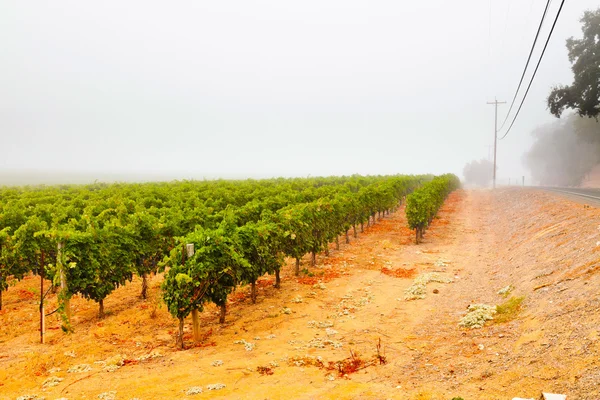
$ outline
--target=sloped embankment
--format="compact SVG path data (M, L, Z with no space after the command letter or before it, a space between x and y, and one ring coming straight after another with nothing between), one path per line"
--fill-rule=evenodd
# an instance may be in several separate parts
M494 206L498 211L491 224L495 228L494 239L499 244L498 257L491 270L491 279L499 282L498 286L512 285L521 293L526 295L526 310L522 316L521 335L514 345L514 352L520 354L522 369L513 368L512 376L526 386L529 380L533 386L543 386L561 391L579 399L600 399L600 339L600 209L586 207L546 193L530 190L508 190L499 192L494 198Z

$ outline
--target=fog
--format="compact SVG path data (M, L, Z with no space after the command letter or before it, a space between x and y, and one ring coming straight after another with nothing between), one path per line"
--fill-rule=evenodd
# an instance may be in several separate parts
M420 2L329 0L293 2L271 1L91 2L74 1L29 3L9 0L2 2L0 30L0 183L77 182L99 180L131 180L329 175L333 174L454 173L461 175L465 163L489 157L493 138L494 109L486 101L512 99L545 3L540 0L456 1L428 0ZM530 95L512 132L498 147L498 180L531 175L521 160L533 142L532 129L553 121L544 101L553 84L572 82L564 39L580 35L579 19L584 10L597 7L597 0L567 1ZM553 2L549 16L554 16L560 2ZM509 107L499 107L500 122Z
M531 172L533 182L541 185L562 186L576 186L580 185L590 170L600 162L600 122L593 118L581 117L575 114L570 114L565 117L535 129L532 135L535 141L532 147L524 156L525 163Z

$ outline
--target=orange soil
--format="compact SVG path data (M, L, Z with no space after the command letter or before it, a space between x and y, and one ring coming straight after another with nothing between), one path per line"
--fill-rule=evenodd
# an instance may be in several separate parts
M165 399L175 398L282 399L296 398L363 399L401 398L406 399L503 399L515 397L538 397L541 390L563 392L579 399L600 399L597 382L600 377L600 334L596 287L600 282L597 266L600 212L541 193L510 189L499 191L457 191L450 196L420 245L414 245L414 233L406 228L403 210L383 219L336 252L332 245L330 258L319 255L317 267L307 268L313 276L293 277L293 261L282 270L282 290L273 289L273 277L260 278L257 304L250 304L249 288L239 288L231 298L226 324L219 325L217 307L208 306L201 315L203 342L193 345L189 322L186 326L186 351L174 348L175 321L160 302L160 277L153 277L148 301L138 299L141 283L138 279L112 293L104 303L108 316L98 321L96 304L77 297L72 301L74 334L63 335L56 314L48 318L47 345L38 344L37 277L28 277L4 294L5 309L0 312L0 399L10 399L30 393L50 398L95 398L103 392L116 391L116 398ZM506 300L495 292L511 283L516 295L526 295L523 312L510 322L490 324L479 330L465 330L457 326L469 303L498 304ZM404 301L404 290L412 284L411 273L437 272L453 279L451 284L429 283L425 300ZM98 362L121 354L125 364L113 372L106 372ZM89 363L90 372L68 373L70 366ZM53 387L42 387L48 377L65 379ZM203 386L203 394L186 396L188 388ZM235 342L242 339L255 345L251 352ZM207 391L207 384L225 383L221 390ZM52 310L56 300L51 298L47 310Z

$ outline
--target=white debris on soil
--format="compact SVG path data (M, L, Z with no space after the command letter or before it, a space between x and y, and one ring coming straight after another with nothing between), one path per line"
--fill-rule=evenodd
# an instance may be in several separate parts
M341 342L328 339L314 338L301 347L308 348L319 348L323 349L327 347L325 346L330 346L334 348L339 348L343 347Z
M113 372L117 370L122 366L124 365L124 363L125 357L119 354L115 355L116 356L111 357L104 361L102 361L103 365L105 371L109 372Z
M281 312L284 314L287 314L288 315L292 313L292 310L290 308L284 307Z
M452 279L435 272L423 274L414 279L413 283L410 287L405 290L405 300L409 301L412 300L421 299L425 298L427 292L426 289L427 284L432 282L443 283L451 283Z
M206 386L206 389L209 390L218 390L222 389L226 387L226 385L221 383L218 383L214 384L210 384Z
M250 342L248 342L243 339L233 342L235 343L233 344L243 344L245 348L246 351L251 351L255 348L255 344Z
M272 334L269 335L265 338L269 339L273 339L276 338L276 335Z
M483 327L486 321L493 320L493 315L496 314L496 307L484 304L472 304L467 307L468 313L463 317L459 323L459 326L468 328L473 329L478 329Z
M202 393L203 391L202 387L196 386L190 388L186 391L186 395L194 395Z
M116 398L116 391L107 391L109 392L104 392L98 395L98 399L103 400L115 400Z
M45 400L45 397L38 396L36 395L32 395L28 394L28 395L19 396L16 400Z
M146 360L158 358L163 357L163 356L160 352L156 351L152 351L151 353L136 358L137 361L146 361Z
M333 327L333 322L329 321L324 321L320 322L312 320L307 322L308 326L312 328L319 328L323 329Z
M298 296L293 299L292 300L293 303L303 303L303 300L301 296Z
M421 299L425 298L426 294L426 286L425 284L421 284L413 283L412 285L405 290L405 295L406 293L404 300L412 300Z
M221 360L216 360L214 361L210 364L214 367L222 366L223 365L223 361Z
M306 355L304 356L296 356L283 359L281 360L286 362L290 366L302 367L307 366L316 366L321 367L325 365L321 356L313 357L315 356Z
M69 373L78 373L87 372L92 370L91 366L88 364L81 364L70 367L67 371Z
M434 265L436 266L434 267L442 268L447 267L450 262L449 260L441 259L437 260Z
M66 351L68 352L64 352L64 355L68 357L76 358L76 355L74 351Z
M327 288L325 284L320 282L318 283L317 283L313 285L313 289L317 289L324 290Z
M350 313L355 311L359 308L363 307L372 302L375 298L369 287L366 287L356 290L365 292L365 296L355 299L352 294L347 294L342 297L340 302L335 306L336 313L329 316L329 318L338 318L346 316L351 319L355 317L349 315Z
M543 393L542 392L542 396L544 400L566 400L567 396L562 394Z
M330 328L326 328L326 333L328 336L332 336L338 333L339 332L335 330Z
M497 292L498 295L507 296L514 290L514 287L511 285L507 285L509 286L504 287Z
M45 388L57 386L60 382L64 380L64 378L60 378L52 376L48 378L43 382L42 387Z

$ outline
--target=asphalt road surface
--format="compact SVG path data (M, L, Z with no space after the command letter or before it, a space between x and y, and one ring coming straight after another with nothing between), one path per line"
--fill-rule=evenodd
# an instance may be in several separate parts
M538 187L538 189L553 193L569 199L576 202L583 204L587 204L596 207L600 207L600 188L581 188L559 187Z

